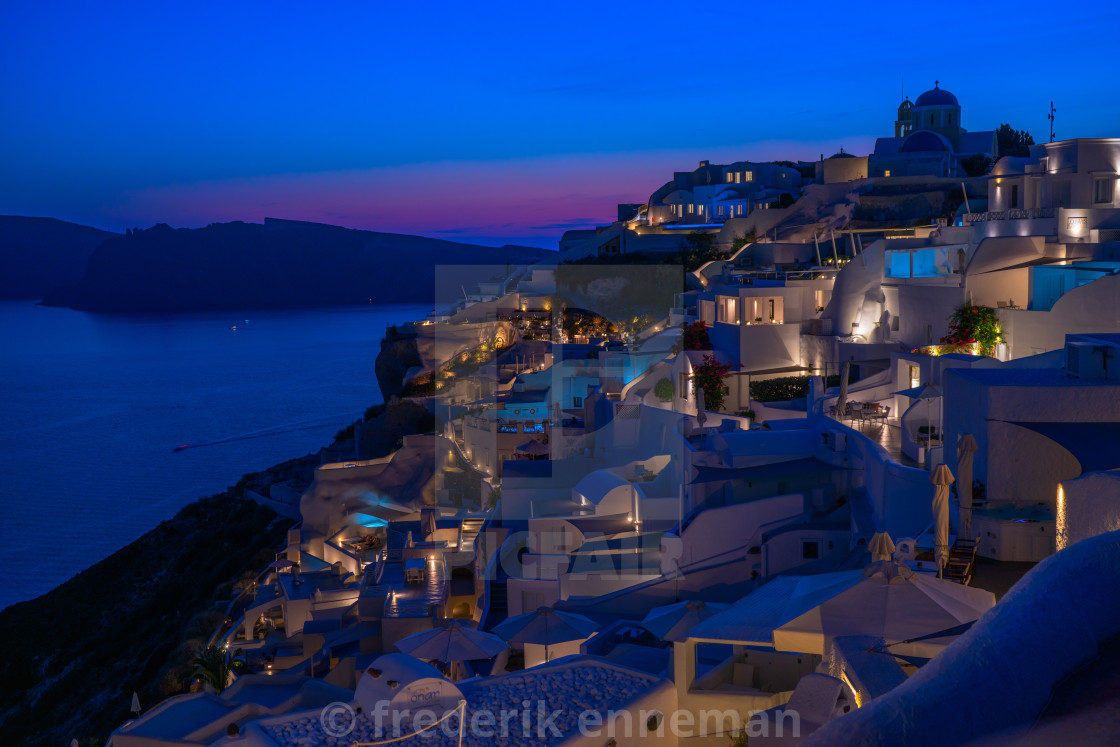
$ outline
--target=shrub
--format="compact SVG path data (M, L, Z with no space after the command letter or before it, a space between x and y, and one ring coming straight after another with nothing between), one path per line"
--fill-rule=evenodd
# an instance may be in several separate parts
M940 339L943 344L954 346L961 352L970 352L969 348L978 344L983 355L992 355L995 349L995 345L1002 341L1000 324L995 310L990 307L964 304L953 312L949 318L950 322L949 335Z
M756 381L751 381L750 386L750 397L754 400L762 402L784 401L806 397L808 392L810 376L789 376ZM839 386L840 380L839 373L827 377L825 381L826 388ZM850 374L849 381L854 380Z
M703 363L695 368L692 377L694 394L703 388L705 399L705 406L707 410L715 412L721 411L728 388L722 383L730 374L731 364L718 362L713 354L704 355Z
M711 350L712 348L706 325L703 320L699 320L690 324L683 325L682 343L684 350Z
M667 401L672 400L675 394L675 386L671 379L664 377L657 381L654 387L654 393L657 398L662 401Z

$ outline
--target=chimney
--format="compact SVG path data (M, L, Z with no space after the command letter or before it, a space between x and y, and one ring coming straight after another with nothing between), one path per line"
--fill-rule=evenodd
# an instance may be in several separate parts
M710 161L706 160L701 160L699 163L699 168L704 168L708 166Z

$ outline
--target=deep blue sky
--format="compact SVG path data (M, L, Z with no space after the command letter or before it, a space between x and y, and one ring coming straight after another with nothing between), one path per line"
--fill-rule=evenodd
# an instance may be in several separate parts
M601 0L593 3L432 4L428 3L111 3L7 2L0 9L0 213L52 216L115 229L164 221L180 226L272 215L494 243L509 239L552 246L563 227L611 220L618 201L642 201L675 170L691 169L699 158L814 158L839 148L864 154L877 136L889 135L902 84L912 99L938 80L961 99L964 127L988 130L1005 121L1046 139L1048 102L1056 100L1058 138L1120 136L1120 85L1116 71L1118 3L722 3L647 2L620 8Z

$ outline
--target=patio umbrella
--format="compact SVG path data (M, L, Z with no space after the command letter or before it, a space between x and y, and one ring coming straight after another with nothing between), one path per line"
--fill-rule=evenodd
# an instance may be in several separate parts
M437 525L438 509L425 508L421 510L421 523L422 533L425 538L430 537L436 533L437 529Z
M131 705L130 708L130 712L139 715L141 712L141 708L138 693L134 692L132 695Z
M544 456L550 453L549 447L536 439L532 439L516 448L516 451L520 454L536 457L537 456Z
M924 384L920 386L895 392L894 394L908 397L912 399L925 400L927 405L927 423L930 423L930 441L932 442L934 432L932 428L931 407L933 399L941 399L942 393L938 387L928 384ZM940 433L940 418L938 431Z
M286 559L280 559L274 561L267 566L271 569L283 569L292 567L294 565L293 561Z
M696 390L697 423L703 428L707 419L706 410L705 393L703 388L698 386Z
M598 629L597 623L581 615L558 611L548 607L542 607L534 612L512 617L495 626L494 632L512 644L535 644L544 646L546 661L548 657L548 647L561 643L586 639Z
M949 486L955 481L947 465L940 464L930 477L930 482L936 486L932 507L934 528L935 552L935 558L938 565L938 577L941 577L944 567L948 561L949 551Z
M490 659L508 648L508 644L496 635L474 629L461 620L445 620L438 627L410 635L395 644L399 650L420 659L441 661L454 665L459 662L481 659Z
M973 456L978 447L974 438L971 434L964 434L958 444L958 475L957 490L959 506L961 513L961 532L965 538L971 538L972 508Z
M709 604L701 600L690 600L651 609L642 622L642 626L661 639L667 641L674 641L683 636L690 629L703 620L729 608L730 604L713 603Z
M949 644L955 635L949 632L977 619L996 604L991 592L915 572L899 561L887 561L871 565L864 571L852 571L806 577L800 581L798 590L785 595L789 601L773 632L773 646L780 651L825 654L836 637L851 635L877 636L894 645L891 652L930 658ZM911 640L943 631L947 634L918 642ZM830 577L849 580L828 586L822 583ZM904 645L897 644L903 641L913 641Z
M868 546L873 561L882 561L890 559L894 553L895 547L894 543L886 532L878 532L872 536L871 540Z
M836 410L838 415L842 418L847 412L848 382L850 371L850 361L845 361L841 369L840 380L840 387Z

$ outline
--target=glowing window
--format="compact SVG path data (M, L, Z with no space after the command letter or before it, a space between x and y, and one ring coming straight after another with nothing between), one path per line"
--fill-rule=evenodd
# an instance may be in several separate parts
M743 174L743 180L746 182L750 182L754 180L753 171L744 171Z
M884 170L884 175L885 177L889 177L891 176L891 172L889 169L885 169L887 170Z

